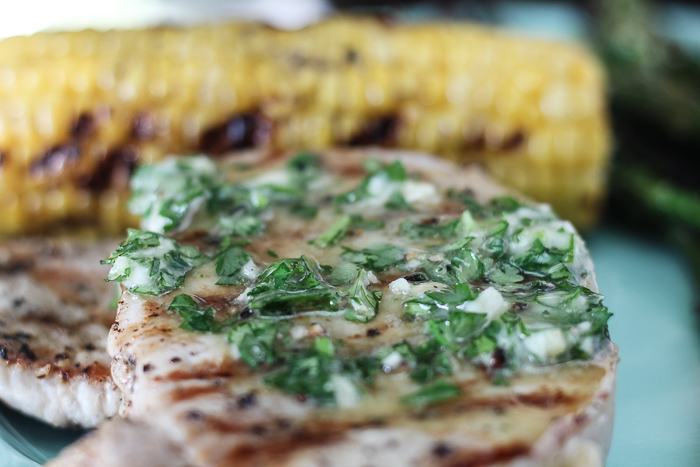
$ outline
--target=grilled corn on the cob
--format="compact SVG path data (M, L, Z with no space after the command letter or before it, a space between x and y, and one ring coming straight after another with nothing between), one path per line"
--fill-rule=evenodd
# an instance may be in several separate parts
M373 18L338 17L297 32L279 31L263 25L240 23L177 29L160 28L136 31L46 33L0 40L0 234L42 230L61 221L96 221L104 231L121 229L132 220L123 209L128 176L135 164L153 161L169 153L203 151L214 154L251 146L286 149L371 144L428 151L461 161L480 161L500 180L539 200L551 202L560 214L585 227L595 222L604 190L609 140L604 104L604 84L600 69L588 53L572 46L524 39L469 24L388 24Z

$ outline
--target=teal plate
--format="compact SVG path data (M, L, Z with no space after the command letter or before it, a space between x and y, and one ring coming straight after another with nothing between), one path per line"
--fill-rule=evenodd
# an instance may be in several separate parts
M680 255L671 248L612 229L602 229L586 239L594 260L601 289L607 297L606 303L614 315L610 322L611 337L619 345L621 360L618 373L616 420L612 447L607 467L675 466L682 467L700 465L700 331L694 307L697 298L689 269ZM60 449L76 439L80 432L54 429L4 408L0 408L0 435L4 441L0 446L0 467L33 467L54 456Z

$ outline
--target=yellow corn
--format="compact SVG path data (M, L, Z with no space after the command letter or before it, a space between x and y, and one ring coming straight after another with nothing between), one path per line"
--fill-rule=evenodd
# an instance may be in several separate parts
M604 192L609 143L604 101L604 82L598 65L590 55L576 47L522 38L468 24L387 24L373 18L337 17L297 32L278 31L264 25L240 23L177 29L162 28L134 31L46 33L0 40L0 233L39 231L61 222L96 223L106 231L119 230L134 220L123 209L129 172L136 163L148 163L169 153L220 152L251 146L279 149L371 144L428 151L460 161L479 161L498 179L538 200L550 202L560 214L587 228L597 219Z

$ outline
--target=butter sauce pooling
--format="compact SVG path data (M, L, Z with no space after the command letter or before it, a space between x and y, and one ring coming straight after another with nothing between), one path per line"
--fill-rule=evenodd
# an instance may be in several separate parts
M225 334L235 357L264 376L265 384L319 403L346 407L354 405L373 386L378 374L407 374L416 390L400 400L409 405L431 404L459 396L462 391L450 380L466 367L475 366L489 373L496 384L506 384L510 375L530 368L591 358L607 339L608 312L600 295L588 289L588 257L582 241L569 222L559 220L547 205L524 205L511 198L496 198L481 204L467 191L445 190L406 170L399 161L387 164L367 159L364 174L348 176L326 168L321 157L303 152L271 170L219 165L204 157L172 158L154 166L139 168L133 179L131 209L142 217L142 231L131 231L128 239L105 261L113 265L108 279L120 281L131 293L174 296L169 309L182 317L185 330ZM220 287L229 287L231 298L223 308L181 291L182 284L203 279L214 266Z

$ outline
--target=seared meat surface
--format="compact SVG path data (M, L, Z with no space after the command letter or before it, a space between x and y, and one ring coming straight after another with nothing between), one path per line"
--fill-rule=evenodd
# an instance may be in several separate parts
M119 391L112 381L110 371L110 360L106 350L107 335L114 318L117 292L114 285L103 281L107 269L99 263L114 245L112 240L97 241L86 239L51 239L3 240L0 244L0 397L4 402L25 413L57 426L93 427L116 414L120 401Z

